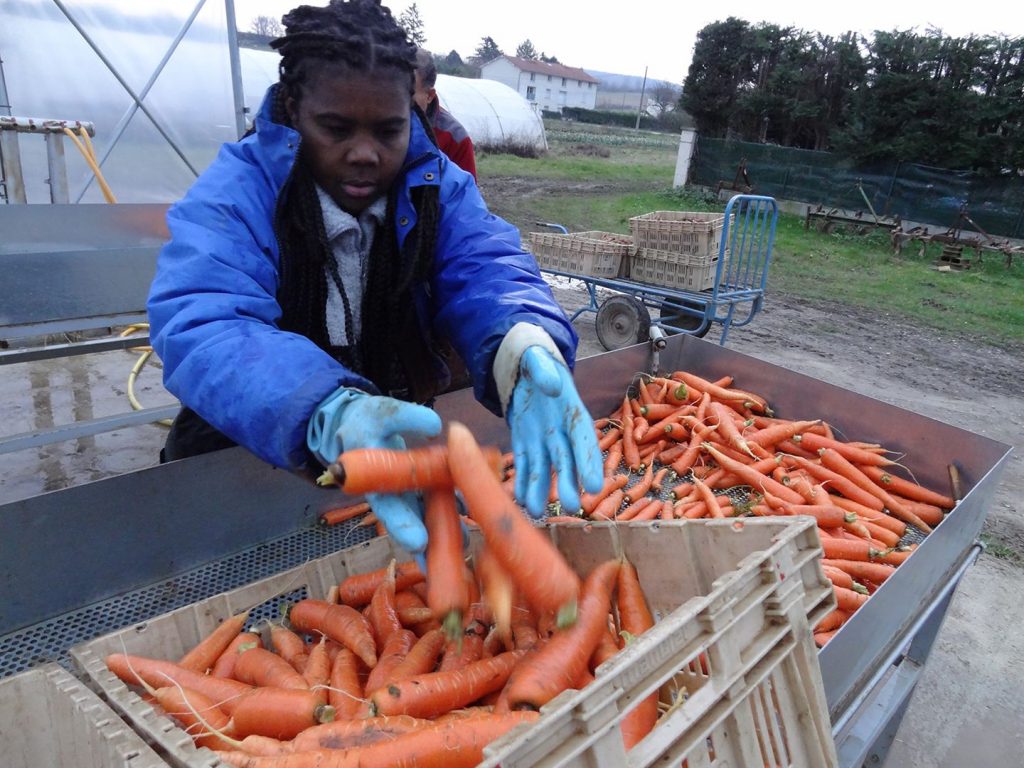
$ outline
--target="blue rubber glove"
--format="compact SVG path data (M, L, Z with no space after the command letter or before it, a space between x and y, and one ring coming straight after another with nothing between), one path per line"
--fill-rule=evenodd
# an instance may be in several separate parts
M514 387L508 413L516 471L515 492L517 500L537 519L544 514L550 490L552 466L556 470L558 495L562 508L569 512L578 511L580 504L579 485L589 492L597 492L603 485L602 459L592 419L578 394L568 368L542 346L530 346L523 353L519 363L519 378Z
M441 418L429 408L386 397L369 395L357 390L342 387L317 407L310 420L307 432L307 445L325 466L335 461L342 451L363 448L379 448L402 449L406 447L404 436L431 437L440 434ZM411 553L418 554L426 550L427 533L422 520L424 512L415 493L399 494L367 494L366 499L374 512L396 542Z

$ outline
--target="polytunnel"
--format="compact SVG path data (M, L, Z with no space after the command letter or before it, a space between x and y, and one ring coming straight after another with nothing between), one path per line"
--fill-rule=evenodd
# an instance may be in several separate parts
M67 3L63 0L3 0L0 28L0 122L14 119L51 120L87 123L94 130L91 141L100 168L118 202L139 203L173 202L183 196L198 174L210 164L222 144L238 137L243 103L250 119L259 107L267 87L277 80L278 53L239 48L240 89L234 89L231 63L232 31L227 12L233 0L148 0L144 3L116 0ZM0 202L104 202L91 168L70 137L0 130L0 156L20 158L22 184L0 184ZM438 76L437 88L442 104L464 125L476 145L524 143L546 147L541 116L515 91L497 82ZM60 182L63 199L55 199L49 161L59 149L67 175Z

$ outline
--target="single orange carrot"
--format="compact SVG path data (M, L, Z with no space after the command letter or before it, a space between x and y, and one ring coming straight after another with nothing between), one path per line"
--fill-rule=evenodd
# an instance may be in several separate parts
M326 636L321 636L320 641L313 646L308 655L308 659L302 674L310 690L314 691L323 705L328 703L328 687L330 682L331 662Z
M249 611L226 618L209 634L180 659L179 665L183 667L200 673L204 673L213 666L218 658L242 630L249 616Z
M597 565L588 576L583 587L578 621L572 628L558 633L536 652L525 659L517 666L509 681L508 703L512 709L534 708L538 709L561 692L573 686L588 663L607 624L611 595L617 579L620 563L616 559Z
M955 500L948 496L934 492L916 483L904 479L873 466L862 466L861 471L876 483L891 493L901 496L914 501L920 502L944 509L952 509L956 504Z
M402 629L391 634L380 654L377 664L370 672L367 679L365 689L368 695L387 684L393 672L405 659L417 642L417 638L411 630Z
M355 504L329 510L325 512L320 516L319 521L320 525L327 527L339 524L370 512L370 506L368 502L361 502Z
M155 688L153 696L166 713L180 722L197 746L213 749L230 749L233 744L213 731L225 732L230 723L230 716L217 706L215 702L200 692L173 685Z
M364 686L360 679L358 657L347 648L342 648L335 657L331 667L330 680L330 689L328 693L328 701L335 708L339 719L353 719L368 711L364 700Z
M196 673L173 662L120 653L107 655L105 662L108 669L116 676L124 682L131 685L147 685L153 688L166 687L172 681L185 688L197 691L205 695L215 702L229 715L240 698L253 690L252 686L234 680Z
M305 729L334 719L336 714L332 706L320 703L317 694L307 689L261 687L253 690L240 698L232 710L229 730L236 738L255 734L285 740L293 738Z
M233 640L217 660L210 671L210 675L222 678L232 678L235 663L240 652L250 647L263 647L261 636L253 632L242 632Z
M894 566L880 563L855 560L833 559L822 559L822 564L845 572L855 579L870 581L877 584L881 584L896 571Z
M371 600L378 586L387 576L388 568L384 567L371 572L349 576L339 584L339 602L357 608L367 605ZM426 577L414 561L407 561L396 564L395 572L396 592L409 588L416 584L425 581Z
M511 641L511 629L514 594L514 583L511 577L505 570L498 559L491 551L489 547L485 546L478 551L475 559L476 571L481 583L481 591L486 602L491 608L498 636L506 642Z
M296 633L280 624L271 623L269 631L273 651L291 665L297 672L301 673L308 658L308 651L304 640Z
M309 685L305 679L290 663L280 656L268 650L260 648L251 648L241 653L236 661L234 675L238 681L254 686L267 686L281 688L308 689Z
M619 570L617 580L617 602L621 630L627 639L638 637L654 625L654 619L645 599L636 569L630 562L624 560ZM620 723L625 749L629 750L652 730L658 718L658 693L654 692L638 703Z
M538 612L551 610L562 613L562 623L569 623L574 618L580 585L578 578L547 535L529 523L516 504L501 493L496 479L488 475L484 466L485 460L469 429L454 421L449 427L449 446L453 476L456 485L463 493L470 515L479 525L484 538L530 605Z
M829 448L833 449L855 464L878 466L886 466L895 463L879 454L867 451L861 448L811 432L804 435L797 435L793 439L799 446L813 453Z
M524 655L525 651L512 651L500 654L495 657L479 660L457 670L423 674L392 683L371 695L371 710L374 714L391 716L401 714L429 718L463 707L487 694L501 689L505 684L512 670Z
M294 604L289 611L289 620L298 631L310 633L319 632L349 648L369 667L373 667L377 661L376 648L369 622L357 611L347 605L339 605L311 599L304 599Z
M837 605L839 609L853 613L867 601L869 596L849 589L833 585L833 589L836 595Z
M414 490L450 487L452 483L447 451L444 445L432 445L404 450L369 448L346 451L328 468L344 491L351 495L367 493L396 493ZM500 479L502 472L501 451L489 447L484 453L486 470Z

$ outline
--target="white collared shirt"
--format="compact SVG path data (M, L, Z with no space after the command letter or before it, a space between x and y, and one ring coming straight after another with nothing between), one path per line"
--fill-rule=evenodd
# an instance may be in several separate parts
M363 295L365 291L369 256L377 228L383 221L386 214L386 197L380 197L356 217L341 209L333 199L318 184L316 188L321 208L330 255L338 265L338 273L346 292L352 317L351 335L345 325L344 305L339 291L331 274L330 265L326 265L327 287L326 324L331 344L338 346L348 346L355 343L361 336L361 311Z

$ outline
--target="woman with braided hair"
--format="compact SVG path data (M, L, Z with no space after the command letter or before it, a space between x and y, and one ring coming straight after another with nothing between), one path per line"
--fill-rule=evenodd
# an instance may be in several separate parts
M279 82L270 87L248 135L227 145L168 216L171 239L161 252L148 303L153 344L164 364L165 386L183 402L161 459L174 460L239 443L274 466L300 471L314 458L325 465L346 448L404 445L404 437L438 435L441 421L425 404L449 384L440 345L449 343L467 365L478 401L509 421L517 468L517 496L534 516L542 514L554 469L565 508L578 508L580 488L598 491L603 469L591 421L570 377L578 339L512 226L489 213L472 178L437 150L423 114L412 103L416 49L379 0L333 0L325 7L300 6L284 16L285 35L272 43L281 55ZM412 552L423 552L427 538L414 497L370 496L370 504L396 540Z

